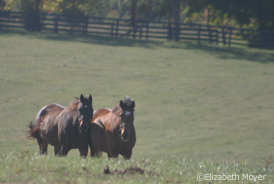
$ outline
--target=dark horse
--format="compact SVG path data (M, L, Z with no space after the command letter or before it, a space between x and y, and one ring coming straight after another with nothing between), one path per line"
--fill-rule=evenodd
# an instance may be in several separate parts
M80 98L76 98L68 107L60 106L62 105L54 104L48 105L44 107L38 112L36 116L31 122L29 126L30 130L28 131L29 137L36 138L40 149L40 154L47 154L47 150L48 144L52 145L54 148L55 155L65 156L70 150L74 148L78 148L81 156L86 156L88 152L88 129L91 123L93 116L92 97L90 94L89 98L86 98L81 95Z
M113 157L117 158L119 154L123 155L125 159L130 159L132 154L132 150L135 144L136 140L135 128L133 123L134 119L134 112L135 102L131 101L128 96L123 102L122 100L112 109L99 109L94 111L94 115L90 129L90 138L89 143L91 152L91 156L101 156L102 151L107 153L109 159Z

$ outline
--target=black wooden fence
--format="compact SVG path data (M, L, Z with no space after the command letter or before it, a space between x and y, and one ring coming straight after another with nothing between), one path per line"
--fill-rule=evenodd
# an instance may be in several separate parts
M199 43L206 42L219 44L220 43L230 46L231 44L238 45L245 45L262 48L274 48L274 32L266 31L261 31L246 29L238 29L231 27L212 26L197 24L188 24L180 23L174 24L167 21L156 21L136 20L133 22L128 19L102 18L97 17L53 14L39 14L16 12L0 11L0 29L21 29L31 31L44 31L58 33L63 33L65 32L73 34L96 35L114 37L130 37L142 40L161 39L183 41L195 41Z

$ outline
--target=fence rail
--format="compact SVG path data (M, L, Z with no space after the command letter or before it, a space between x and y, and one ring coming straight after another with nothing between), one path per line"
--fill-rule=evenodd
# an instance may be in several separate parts
M206 42L219 44L222 43L229 46L233 44L236 45L246 45L254 47L274 49L274 32L268 31L261 31L246 29L238 29L231 27L225 27L196 24L173 23L166 21L158 21L136 20L133 23L131 20L123 19L105 18L85 16L78 16L55 14L39 14L4 11L0 11L0 29L21 29L29 31L44 31L58 33L63 33L65 32L73 34L96 35L114 37L131 37L135 39L145 40L152 39L157 39L195 41L198 43Z

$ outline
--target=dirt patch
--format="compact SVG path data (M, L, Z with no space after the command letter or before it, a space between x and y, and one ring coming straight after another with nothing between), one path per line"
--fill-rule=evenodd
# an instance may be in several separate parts
M140 168L139 168L136 166L131 166L131 167L118 171L116 169L116 173L119 174L123 175L126 174L132 174L130 175L137 174L144 174L144 170Z
M112 174L109 169L109 166L107 165L104 167L103 174Z
M145 171L145 170L142 169L136 166L131 166L127 168L120 170L115 169L113 173L110 172L109 167L107 164L104 168L103 173L104 174L116 174L121 175L128 174L132 175L137 174L141 174L141 175L145 173ZM151 175L157 175L157 176L159 175L155 172L151 171L146 171L146 172L147 173Z

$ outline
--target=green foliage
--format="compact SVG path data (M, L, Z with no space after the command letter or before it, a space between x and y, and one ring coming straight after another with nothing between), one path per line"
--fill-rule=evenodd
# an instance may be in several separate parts
M125 18L129 19L130 17L130 13L132 4L132 0L111 0L110 2L112 3L111 12L109 13L109 17L111 13L116 15L115 16L114 18Z
M4 0L0 0L0 10L3 10L6 4Z
M5 10L19 11L23 12L34 13L39 13L43 4L43 1L41 0L7 0L6 3Z
M258 28L266 30L264 29L274 30L274 16L273 11L274 5L274 1L270 0L264 0L260 1L254 0L244 0L240 1L236 0L217 0L219 1L211 0L197 0L193 1L186 1L190 8L189 14L196 12L202 12L205 8L209 8L211 14L213 19L212 23L219 24L223 24L225 18L234 19L236 20L238 24L243 25L247 25L251 23L255 20Z
M5 2L6 4L4 8L4 10L15 11L21 11L21 0L18 1L14 0L8 0Z
M170 17L171 13L171 1L167 0L152 0L148 1L144 0L139 0L137 4L138 8L138 14L139 18L144 19L155 20L159 19L158 20L163 18Z
M57 13L60 13L72 15L84 15L84 13L81 9L81 5L86 2L85 1L85 0L76 1L74 0L63 0L58 3L58 8L60 12Z

